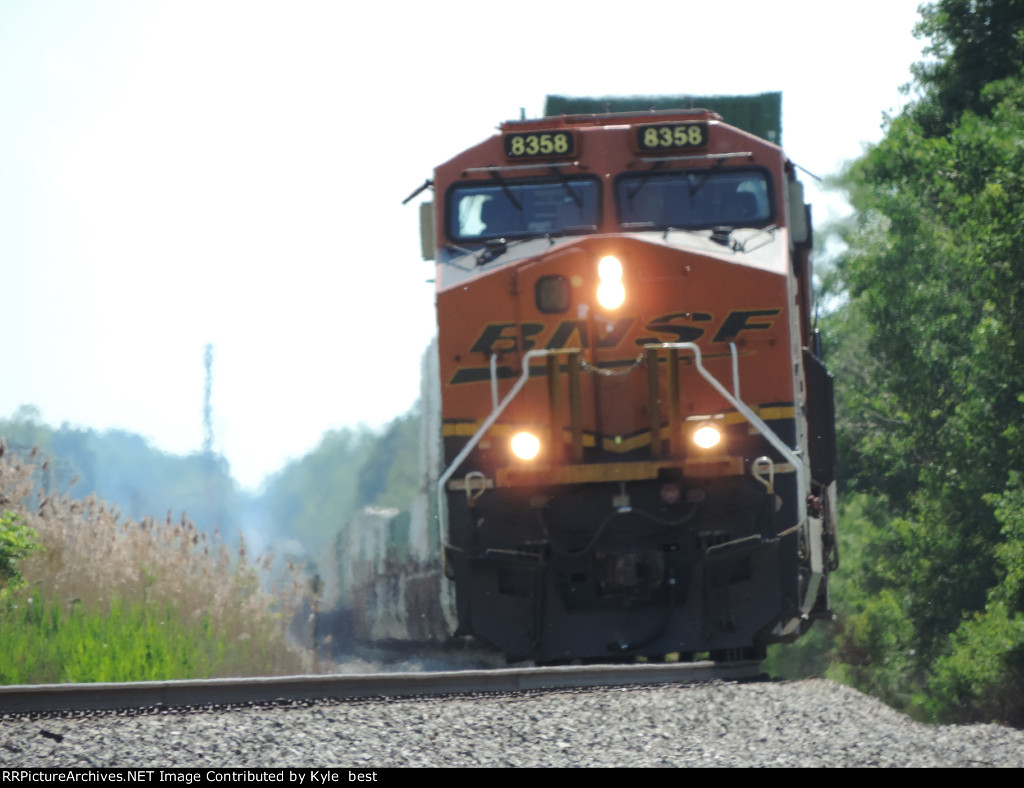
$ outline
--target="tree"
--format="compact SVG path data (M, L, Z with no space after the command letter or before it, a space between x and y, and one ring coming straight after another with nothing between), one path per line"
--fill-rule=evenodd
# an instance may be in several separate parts
M359 505L372 505L407 509L410 505L420 486L420 434L421 420L418 410L415 409L391 422L377 441L359 471L358 478Z
M916 30L917 35L930 37L931 45L924 51L935 59L915 65L914 73L918 83L924 89L926 98L914 107L913 114L931 136L943 135L955 124L965 110L984 115L987 109L983 91L986 85L1007 78L1017 77L1024 66L1024 0L940 0L921 7L922 19Z
M1016 214L1024 194L1024 88L1016 42L1024 41L1024 2L996 3L946 0L923 10L940 62L917 69L925 90L922 99L888 124L885 138L850 169L845 178L859 221L839 270L852 298L845 311L846 333L863 342L874 378L857 392L840 386L839 400L852 409L839 436L860 488L890 502L895 518L871 534L856 608L848 618L841 649L867 686L886 665L903 664L881 690L894 702L919 703L937 716L997 708L986 699L1016 697L998 713L1012 717L1024 708L1020 685L1008 680L967 681L967 654L989 653L989 664L1024 668L1023 600L1012 589L1022 536L1006 508L1020 493L1019 474L1024 468L1024 234ZM981 53L988 44L1017 58L1014 65L981 63ZM888 619L900 612L899 638L865 637Z

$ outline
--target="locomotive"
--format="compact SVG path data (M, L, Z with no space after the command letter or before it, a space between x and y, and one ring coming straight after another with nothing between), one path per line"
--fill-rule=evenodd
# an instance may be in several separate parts
M434 169L434 200L420 206L425 258L436 260L437 355L443 471L437 480L436 514L444 576L453 583L456 629L501 649L510 659L606 661L679 654L686 658L760 659L768 644L790 641L829 613L828 575L836 568L834 420L831 383L813 324L810 214L796 168L777 145L728 124L715 112L699 109L560 116L504 122L493 135Z

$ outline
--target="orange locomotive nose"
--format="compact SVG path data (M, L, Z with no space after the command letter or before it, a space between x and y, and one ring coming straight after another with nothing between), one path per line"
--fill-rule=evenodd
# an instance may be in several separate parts
M758 656L768 643L791 638L827 608L828 542L833 512L806 510L806 499L832 500L834 466L825 434L831 406L826 372L810 351L808 300L810 277L805 211L793 172L776 146L728 126L714 113L696 110L651 115L564 117L505 124L500 133L452 159L435 172L439 354L445 468L437 490L446 573L454 580L459 631L492 643L511 657L550 659L703 652ZM807 412L818 413L814 430L808 429Z
M786 365L789 351L788 323L782 317L786 303L785 278L768 271L743 269L730 262L705 258L686 250L674 250L636 238L618 239L617 247L623 262L602 254L604 239L576 238L548 253L509 264L501 276L481 277L438 296L446 411L481 423L493 407L489 393L493 360L496 384L501 391L522 371L522 354L533 349L576 351L584 365L578 409L587 441L620 452L652 439L646 376L636 371L648 345L670 342L696 342L711 366L727 379L730 375L730 343L738 343L748 382L748 393L760 402L793 402L792 379L773 373ZM498 424L549 424L549 391L540 377L543 366L535 360L536 372ZM700 377L693 380L681 402L684 418L721 410L723 404ZM628 303L615 310L599 304L600 267L613 259L614 281L632 293ZM551 310L543 288L550 281L567 281L570 290L557 311ZM518 285L516 295L508 293L508 280L514 276ZM566 412L570 404L559 401L555 407ZM663 364L658 377L668 380Z

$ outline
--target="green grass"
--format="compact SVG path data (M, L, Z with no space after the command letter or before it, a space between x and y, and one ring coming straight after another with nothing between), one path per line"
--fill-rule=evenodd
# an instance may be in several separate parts
M0 651L0 684L33 684L75 682L118 682L202 678L230 674L237 666L248 675L272 674L276 666L274 657L255 637L232 637L216 628L210 615L190 616L168 603L128 603L114 599L106 611L91 611L83 603L63 604L36 594L18 594L0 605L0 629L5 647Z
M0 499L7 533L16 526L33 535L33 549L6 550L10 560L0 593L0 684L143 681L236 676L284 675L308 672L316 659L310 650L296 647L287 629L311 608L304 598L308 587L296 567L281 567L268 556L252 561L243 547L233 552L183 517L179 519L130 521L95 497L82 500L41 493L32 484L33 467L8 453L0 439Z
M169 604L126 603L115 599L106 612L88 611L82 603L67 605L43 598L39 593L9 599L0 613L0 630L3 634L4 648L0 654L0 684L28 684L74 682L110 682L200 678L213 676L224 662L249 661L248 640L233 643L212 628L209 615L190 620Z

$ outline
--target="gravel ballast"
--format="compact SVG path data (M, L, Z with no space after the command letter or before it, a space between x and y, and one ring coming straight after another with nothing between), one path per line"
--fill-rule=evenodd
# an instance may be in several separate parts
M0 721L0 765L7 767L345 767L354 768L496 766L500 767L603 766L652 767L680 766L891 767L1024 767L1024 732L995 725L925 726L850 688L823 679L783 683L672 685L484 696L316 703L296 706L162 712L127 716L110 713L84 717L7 718Z

